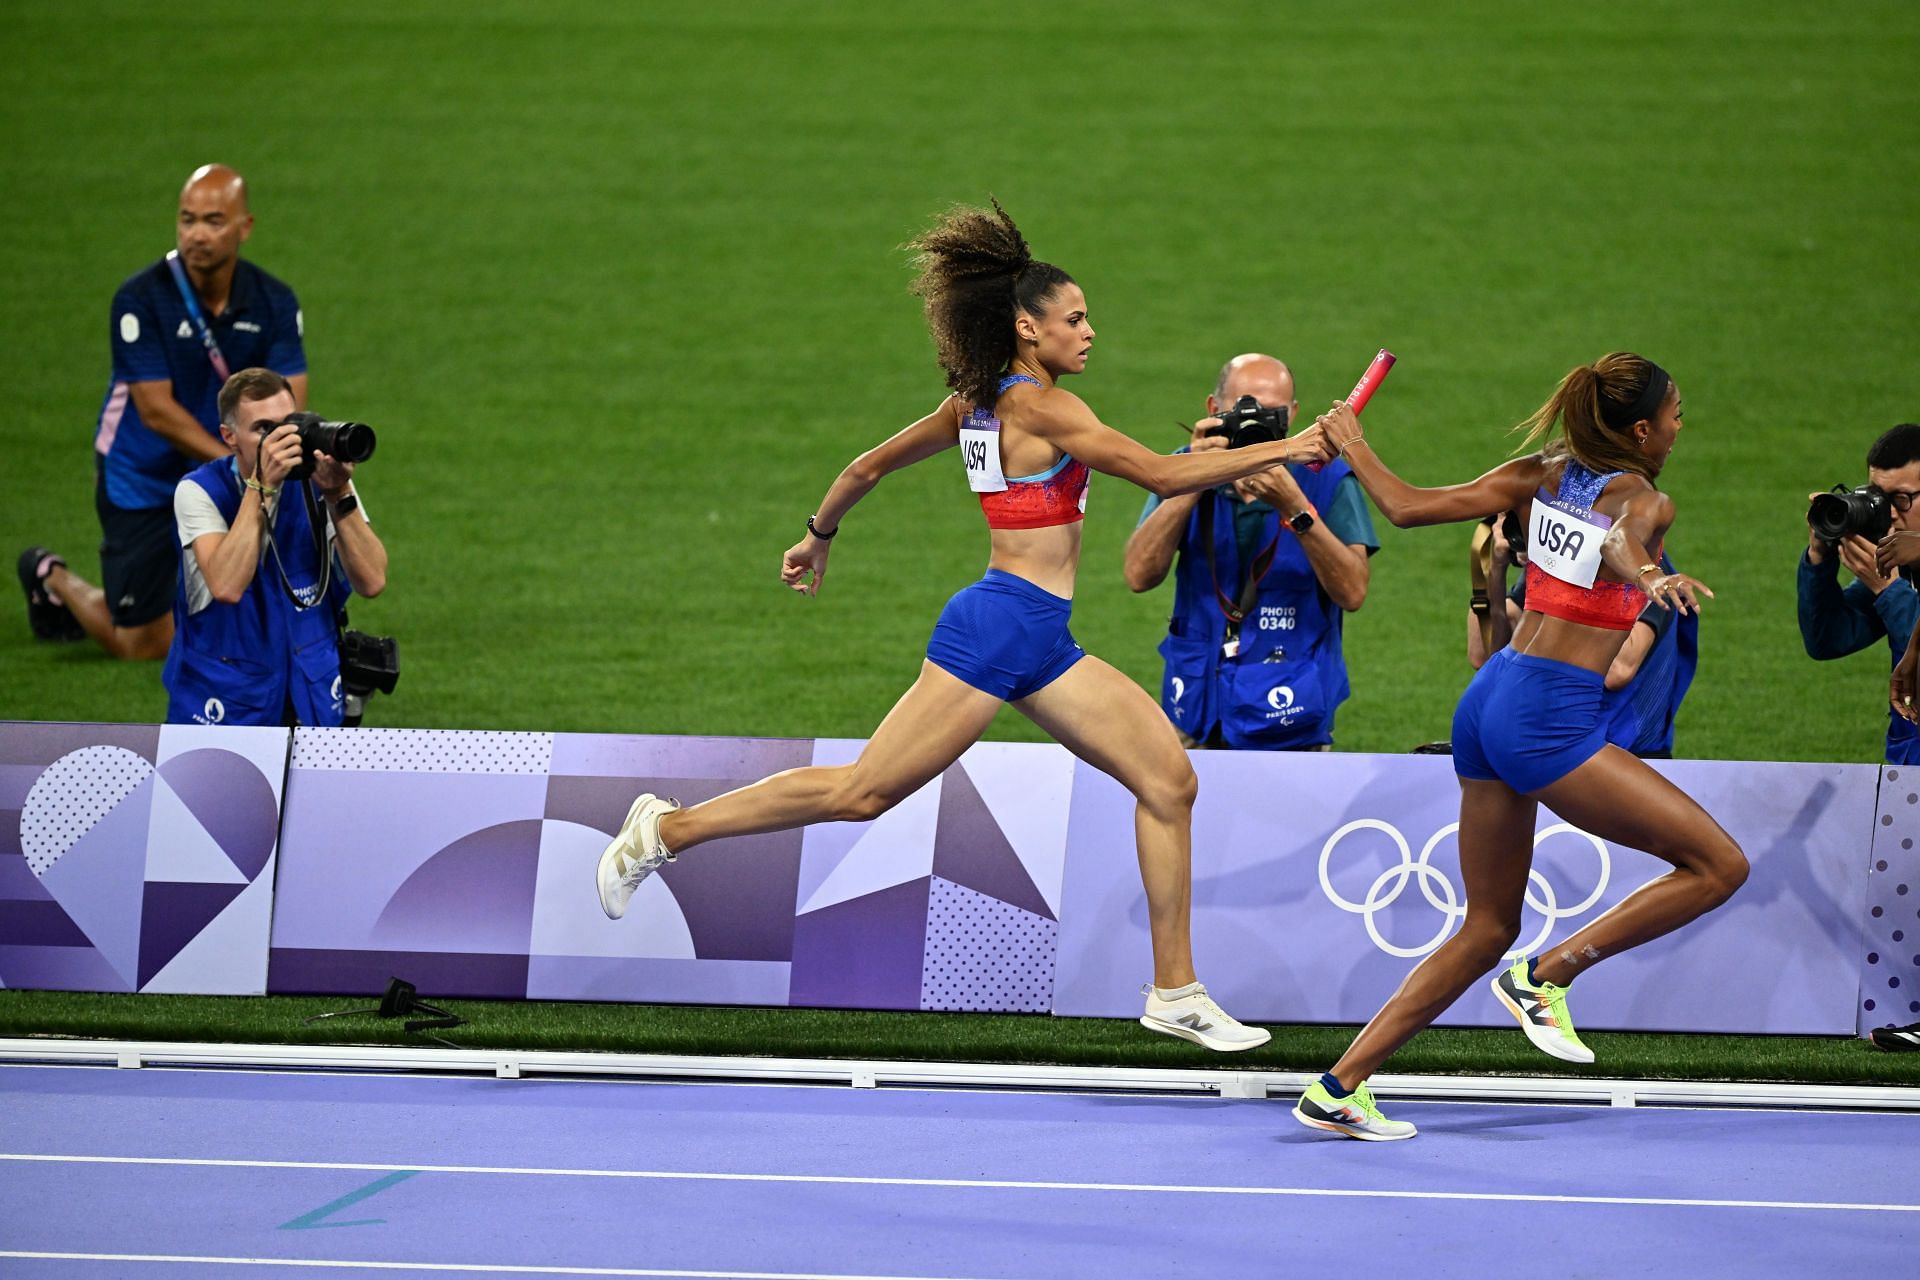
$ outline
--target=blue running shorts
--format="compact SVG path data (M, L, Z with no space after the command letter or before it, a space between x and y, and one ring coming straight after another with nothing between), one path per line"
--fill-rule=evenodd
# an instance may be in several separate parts
M1452 726L1452 748L1456 775L1468 779L1501 780L1521 794L1533 793L1565 776L1607 745L1603 720L1604 676L1560 661L1517 654L1510 649L1501 649L1481 667L1457 706Z
M1072 601L1057 596L1016 575L990 568L983 579L956 593L946 605L932 633L926 655L930 661L971 686L1010 702L1029 696L1056 680L1085 655L1068 630Z

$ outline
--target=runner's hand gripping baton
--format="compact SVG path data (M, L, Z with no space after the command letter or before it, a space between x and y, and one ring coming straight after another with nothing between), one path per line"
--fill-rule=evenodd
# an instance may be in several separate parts
M1397 360L1390 351L1383 348L1378 353L1346 399L1356 416L1362 412ZM1318 471L1326 464L1320 463L1308 464L1311 470Z

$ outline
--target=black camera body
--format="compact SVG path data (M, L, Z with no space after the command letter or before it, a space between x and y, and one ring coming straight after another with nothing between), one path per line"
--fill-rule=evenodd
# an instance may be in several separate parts
M1878 543L1890 530L1895 514L1890 496L1870 483L1850 490L1845 485L1836 485L1831 491L1815 496L1810 506L1807 519L1814 534L1827 544L1836 544L1858 534Z
M1246 395L1239 398L1232 407L1216 415L1222 425L1206 429L1202 434L1209 437L1225 436L1230 450L1285 439L1289 429L1289 411L1287 407L1270 408L1261 405L1253 395Z
M343 462L361 463L371 457L375 450L376 436L372 428L362 423L325 421L317 413L297 412L284 419L283 425L290 424L297 428L302 451L302 460L285 478L296 481L310 478L315 468L317 450Z
M399 663L396 640L345 628L343 615L339 646L341 681L344 698L344 725L356 728L362 721L366 699L376 692L392 695L399 677Z

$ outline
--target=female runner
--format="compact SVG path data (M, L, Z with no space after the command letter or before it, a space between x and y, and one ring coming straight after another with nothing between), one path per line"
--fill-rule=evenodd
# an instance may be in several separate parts
M1342 402L1318 421L1381 510L1398 528L1475 519L1526 506L1529 557L1526 610L1510 642L1480 669L1457 707L1452 730L1453 757L1462 790L1458 844L1468 909L1460 931L1416 968L1330 1071L1307 1090L1293 1112L1304 1124L1371 1141L1412 1137L1415 1126L1383 1118L1364 1082L1390 1055L1500 961L1518 935L1539 803L1601 839L1649 851L1674 867L1543 955L1517 960L1494 980L1494 990L1537 1048L1567 1061L1592 1062L1567 1015L1564 990L1580 972L1606 957L1661 936L1724 902L1746 880L1747 862L1739 847L1700 806L1638 758L1606 742L1601 714L1604 676L1646 599L1688 613L1713 592L1687 574L1663 573L1656 561L1675 512L1673 501L1654 486L1681 430L1680 396L1665 371L1636 354L1615 353L1568 373L1550 400L1524 423L1527 445L1545 445L1466 484L1422 489L1400 480L1364 442L1358 417Z
M1134 482L1163 496L1199 491L1287 462L1325 460L1318 426L1285 440L1236 450L1163 457L1104 424L1057 380L1084 370L1094 336L1083 291L1063 270L1032 258L1025 240L996 201L992 211L958 208L909 245L920 254L917 284L952 395L930 414L857 458L843 470L807 523L808 535L786 553L781 577L792 590L815 595L824 579L831 540L854 505L888 474L960 445L966 480L980 500L990 530L991 552L986 576L949 600L932 635L918 679L881 723L854 765L794 769L690 807L643 793L599 861L598 886L605 913L618 919L638 885L661 864L709 841L827 821L871 821L945 770L983 733L1003 703L1010 703L1081 758L1113 776L1136 796L1136 849L1148 903L1155 971L1141 1023L1221 1052L1254 1048L1270 1037L1225 1015L1195 978L1190 947L1190 817L1198 782L1167 717L1138 684L1077 646L1068 629L1090 468Z

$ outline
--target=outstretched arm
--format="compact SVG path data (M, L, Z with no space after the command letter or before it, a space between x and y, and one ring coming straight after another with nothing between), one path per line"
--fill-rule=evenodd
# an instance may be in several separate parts
M1542 468L1538 455L1514 459L1467 483L1429 488L1410 485L1390 470L1364 439L1358 417L1345 402L1338 402L1318 420L1331 447L1345 458L1381 513L1396 527L1405 528L1478 519L1525 505L1539 486Z
M837 533L842 518L887 475L953 447L958 441L959 411L956 398L949 396L937 409L850 462L831 485L813 517L813 526L830 536ZM811 532L784 555L782 581L795 591L816 596L824 575L829 543Z
M1687 614L1699 612L1699 597L1714 598L1714 593L1696 578L1682 573L1663 573L1649 548L1662 542L1675 514L1670 497L1648 484L1629 498L1602 543L1602 563L1622 580L1638 584L1652 603Z
M1280 463L1324 461L1328 454L1318 425L1283 440L1235 450L1215 450L1173 455L1158 454L1124 434L1102 423L1078 397L1055 388L1047 393L1034 414L1022 421L1024 427L1097 471L1127 480L1164 498L1198 492L1262 471Z

